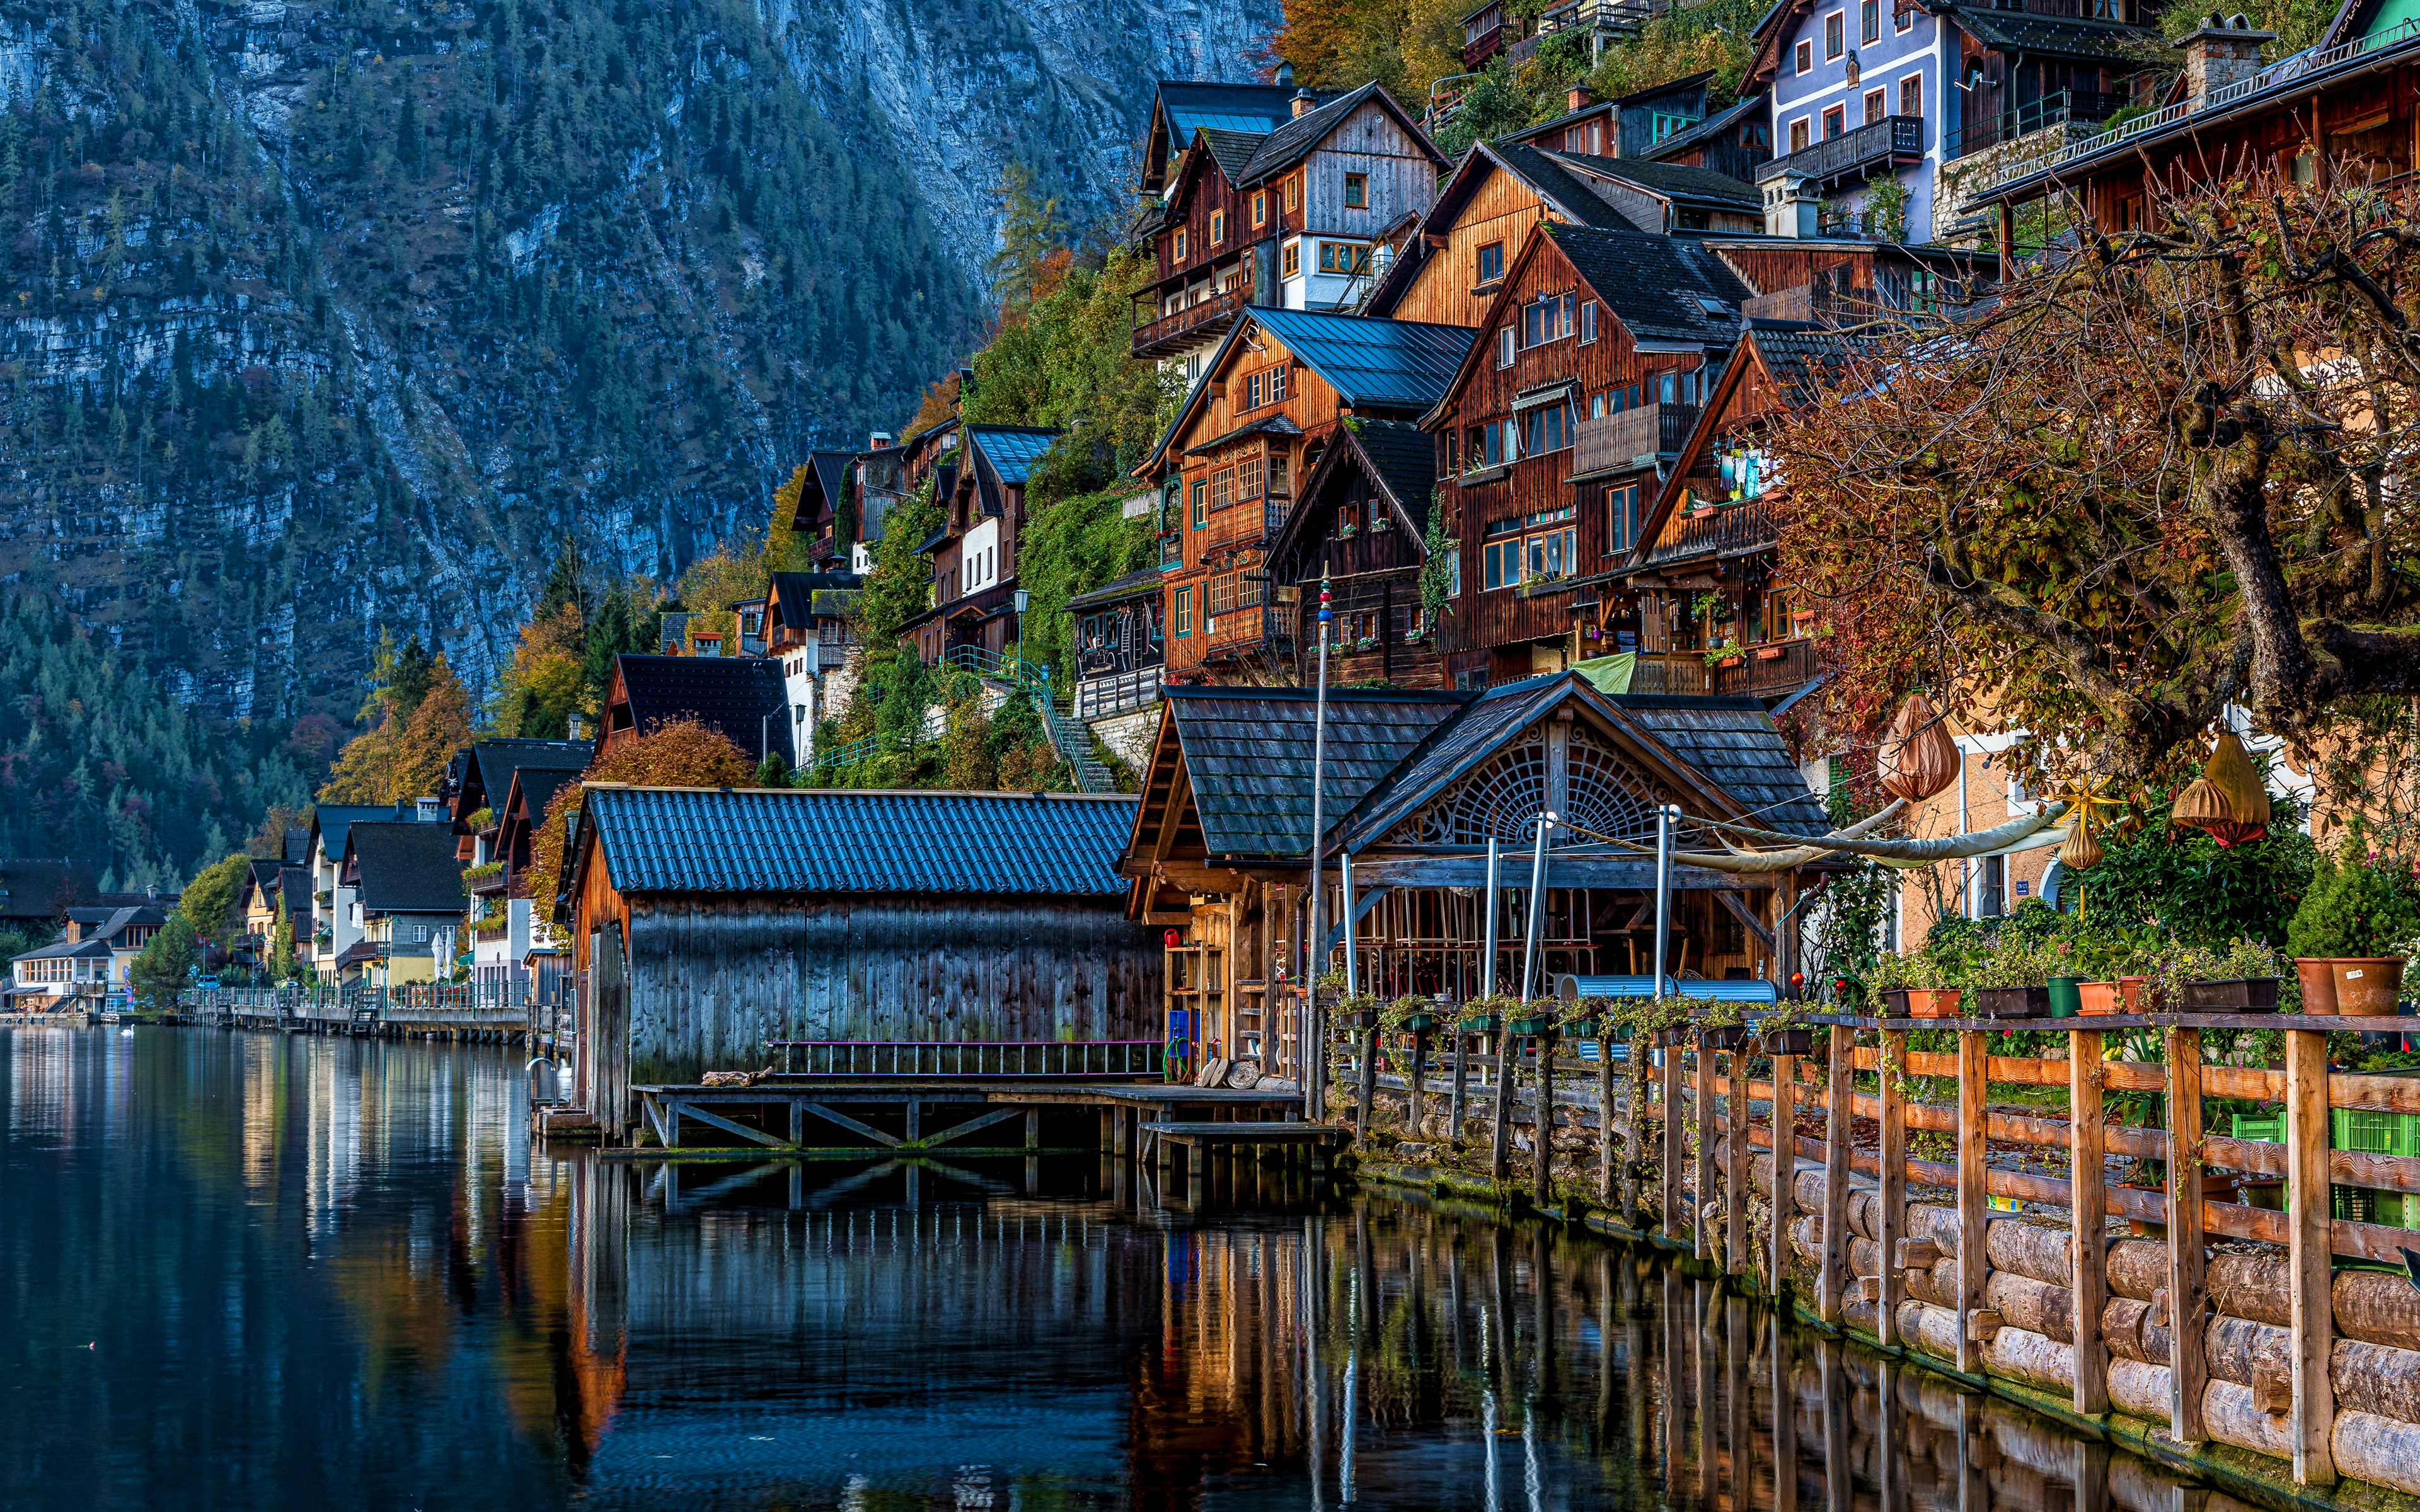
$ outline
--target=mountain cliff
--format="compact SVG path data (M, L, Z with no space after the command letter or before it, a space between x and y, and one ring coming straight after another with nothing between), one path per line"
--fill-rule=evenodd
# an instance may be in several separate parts
M666 578L714 541L754 523L801 452L900 424L919 389L980 339L1003 167L1020 162L1078 224L1116 208L1156 76L1235 77L1279 20L1277 0L1152 0L1113 9L1056 0L682 0L414 1L0 0L0 579L68 609L183 702L284 725L315 711L349 717L381 628L442 647L476 690L509 654L513 630L564 533L577 532L589 560Z

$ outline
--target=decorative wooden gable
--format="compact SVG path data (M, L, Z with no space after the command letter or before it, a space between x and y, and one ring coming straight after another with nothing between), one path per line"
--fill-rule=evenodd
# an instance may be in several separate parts
M1480 846L1491 839L1510 844L1528 844L1538 814L1554 812L1585 841L1601 836L1652 842L1656 805L1683 801L1680 790L1649 771L1637 758L1624 754L1586 721L1553 717L1534 723L1392 829L1378 843L1384 846Z

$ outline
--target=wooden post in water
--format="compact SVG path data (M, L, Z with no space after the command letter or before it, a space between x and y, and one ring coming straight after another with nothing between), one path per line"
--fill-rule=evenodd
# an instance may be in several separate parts
M2199 1029L2171 1026L2165 1034L2169 1137L2168 1309L2166 1323L2170 1339L2197 1340L2203 1336L2206 1304L2206 1248L2200 1172L2203 1135L2201 1037ZM2208 1441L2201 1404L2208 1380L2208 1357L2203 1350L2171 1348L2171 1437L2188 1446Z
M1794 1218L1795 1130L1794 1098L1798 1061L1795 1056L1774 1057L1774 1093L1772 1103L1774 1172L1770 1256L1771 1289L1776 1301L1786 1297L1790 1264L1793 1256L1790 1230ZM1776 1325L1776 1350L1784 1331ZM1776 1383L1781 1380L1781 1365L1776 1364Z
M1980 1353L1975 1327L1987 1279L1986 1095L1988 1080L1987 1036L1980 1031L1962 1030L1958 1034L1959 1072L1958 1204L1960 1226L1956 1368L1964 1373L1980 1373Z
M1748 1230L1747 1197L1750 1185L1751 1158L1746 1071L1748 1057L1744 1051L1734 1051L1728 1058L1724 1126L1727 1139L1725 1269L1733 1275L1752 1275L1752 1243Z
M1361 1047L1357 1087L1356 1146L1366 1146L1367 1133L1375 1092L1375 1062L1377 1055L1377 1028L1373 1026L1360 1028Z
M1421 1137L1424 1089L1423 1079L1427 1064L1428 1030L1415 1030L1413 1035L1408 1081L1408 1117L1410 1131L1415 1139Z
M1836 1326L1841 1322L1849 1259L1848 1222L1851 1155L1854 1030L1836 1025L1829 1029L1825 1170L1826 1186L1823 1228L1823 1247L1818 1293L1818 1315L1823 1321Z
M1702 1031L1695 1039L1695 1094L1692 1122L1696 1138L1691 1201L1689 1215L1694 1239L1693 1255L1699 1259L1712 1259L1715 1244L1715 1229L1705 1210L1714 1202L1714 1054Z
M2290 1029L2284 1034L2286 1047L2291 1400L2289 1429L2294 1484L2305 1486L2331 1486L2337 1478L2332 1449L2335 1406L2330 1369L2333 1344L2332 1257L2328 1085L2325 1033Z
M1598 1184L1598 1199L1607 1207L1615 1206L1618 1194L1615 1132L1617 1113L1616 1082L1609 1015L1600 1019L1596 1041L1598 1056L1598 1091L1600 1109L1600 1165ZM1634 1221L1629 1203L1620 1205L1624 1224Z
M2074 1354L2073 1411L2082 1415L2094 1416L2108 1412L2107 1379L2109 1353L2101 1325L2106 1302L2107 1189L2105 1177L2106 1134L2103 1115L2104 1038L2098 1030L2070 1030L2070 1172L2071 1214L2071 1281Z
M1496 1093L1490 1169L1492 1178L1499 1181L1505 1179L1508 1170L1511 1124L1515 1089L1514 1078L1517 1068L1517 1053L1513 1050L1514 1037L1509 1032L1509 1019L1499 1025L1497 1036Z
M1538 1039L1537 1062L1537 1109L1533 1143L1534 1187L1532 1204L1542 1211L1548 1206L1551 1195L1551 1162L1554 1110L1553 1096L1553 1070L1556 1037L1552 1027ZM1538 1284L1543 1296L1551 1273L1542 1271ZM1547 1341L1541 1339L1542 1350Z
M1458 1142L1462 1137L1466 1099L1469 1059L1467 1037L1457 1025L1450 1030L1454 1056L1449 1110L1450 1138Z
M1626 1045L1624 1075L1629 1092L1624 1115L1623 1166L1621 1176L1621 1205L1626 1223L1642 1230L1650 1225L1650 1216L1641 1210L1639 1175L1646 1156L1644 1126L1649 1103L1647 1076L1650 1050L1641 1036L1634 1032Z
M1885 1349L1900 1345L1897 1310L1906 1292L1899 1253L1905 1235L1906 1167L1906 1111L1904 1090L1906 1031L1882 1030L1878 1079L1881 1108L1878 1244L1880 1258L1878 1340ZM1885 1401L1885 1419L1896 1418L1895 1406Z
M1662 1187L1661 1227L1667 1242L1678 1244L1683 1209L1682 1185L1684 1133L1681 1112L1681 1046L1663 1047L1659 1082L1659 1110L1663 1120L1659 1166Z

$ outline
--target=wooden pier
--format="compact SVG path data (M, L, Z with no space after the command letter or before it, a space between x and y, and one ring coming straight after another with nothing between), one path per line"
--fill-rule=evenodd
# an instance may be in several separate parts
M532 1042L532 1019L550 1020L551 1011L464 988L425 987L420 988L344 990L321 988L191 990L179 995L180 1021L211 1026L396 1040L429 1039L457 1042L516 1044Z

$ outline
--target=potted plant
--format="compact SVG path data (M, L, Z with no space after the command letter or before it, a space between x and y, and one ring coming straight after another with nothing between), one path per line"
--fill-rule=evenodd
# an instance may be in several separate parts
M1347 1028L1365 1029L1377 1027L1380 1007L1379 1000L1373 995L1366 993L1354 993L1340 999L1337 1005L1338 1024Z
M2072 943L2065 938L2049 942L2050 969L2046 980L2049 1017L2074 1017L2081 1011L2081 985L2085 979L2079 970Z
M1555 1020L1546 1003L1523 1000L1507 1012L1507 1032L1516 1036L1530 1037L1546 1035L1552 1032Z
M1760 1023L1760 1042L1764 1054L1774 1057L1808 1055L1813 1049L1813 1026L1797 1023L1797 1017L1803 1007L1803 1002L1794 1000L1785 1006L1781 1012L1765 1016Z
M1571 1001L1564 1011L1560 1026L1562 1032L1577 1039L1597 1040L1609 1031L1612 1020L1607 1000L1596 997L1580 997Z
M1461 1032L1470 1034L1494 1035L1502 1031L1508 1000L1499 995L1468 1000L1462 1005L1458 1024Z
M2050 1011L2050 993L2046 982L2056 959L2040 942L2009 937L2006 931L1975 965L1971 978L1978 1011L1993 1018L2046 1016Z
M1430 998L1407 995L1387 1002L1380 1011L1380 1025L1390 1032L1419 1034L1434 1029L1438 1022L1438 1005Z
M1962 992L1951 971L1931 952L1919 952L1909 965L1907 996L1910 1016L1919 1018L1953 1018L1959 1014Z
M2224 954L2205 949L2187 952L2180 962L2172 999L2173 1005L2188 1011L2273 1011L2277 1008L2283 964L2277 952L2266 944L2247 937L2238 939Z
M2362 853L2350 836L2335 856L2319 856L2309 887L2288 926L2287 950L2296 961L2305 1012L2369 1016L2394 1014L2406 962L2391 952L2396 943L2420 933L2420 912L2406 876Z
M1868 972L1865 984L1880 1011L1879 1016L1910 1016L1909 964L1906 955L1886 951L1880 953L1872 968Z

